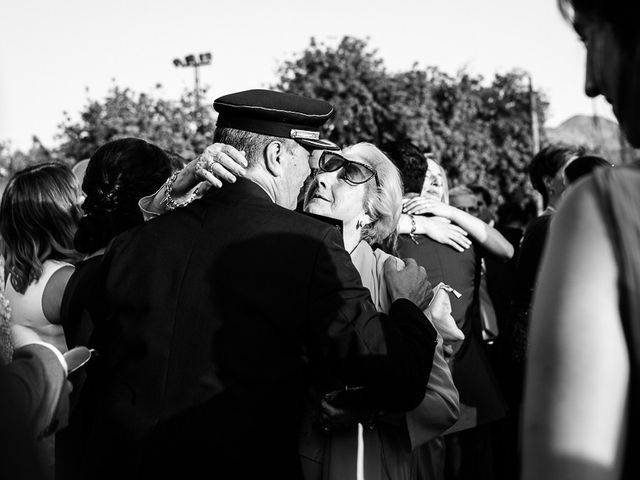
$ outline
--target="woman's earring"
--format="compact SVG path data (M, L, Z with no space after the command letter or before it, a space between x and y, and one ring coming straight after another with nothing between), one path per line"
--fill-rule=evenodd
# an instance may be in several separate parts
M356 224L356 229L361 229L363 225L363 224L360 219L359 219Z

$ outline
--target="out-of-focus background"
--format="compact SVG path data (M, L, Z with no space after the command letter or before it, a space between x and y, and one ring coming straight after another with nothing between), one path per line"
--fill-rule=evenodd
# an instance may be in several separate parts
M534 196L525 171L532 154L548 142L578 144L619 164L633 160L635 153L623 139L606 101L589 99L582 93L584 50L573 30L562 20L554 0L452 0L445 2L430 0L324 0L320 2L180 0L114 0L82 1L9 0L0 8L0 178L28 164L53 159L73 164L91 155L98 146L114 138L132 136L144 138L189 159L197 155L211 140L216 117L211 104L218 95L251 88L274 88L324 99L334 104L337 112L324 133L339 144L409 139L434 155L446 169L452 184L480 183L490 189L499 206L507 201L526 206Z

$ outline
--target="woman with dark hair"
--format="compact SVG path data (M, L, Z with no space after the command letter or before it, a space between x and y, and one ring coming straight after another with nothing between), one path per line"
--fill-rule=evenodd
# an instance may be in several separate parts
M99 300L94 296L99 290L95 286L104 249L113 238L126 230L143 223L143 215L138 206L139 199L159 189L172 172L172 161L162 149L141 139L125 138L109 142L97 149L87 164L82 183L85 199L82 205L84 215L80 221L74 241L76 249L85 256L69 280L62 299L61 309L67 342L70 346L88 344L93 330L93 320L99 312ZM73 378L74 388L71 399L72 415L68 428L57 435L56 474L62 478L73 478L74 454L80 446L75 444L76 439L83 438L81 431L84 427L82 412L75 412L76 402L83 388L86 373L82 371Z
M528 169L531 184L542 197L544 210L541 215L530 222L525 229L521 242L514 277L513 295L511 300L507 336L511 343L511 354L508 360L512 365L512 376L507 394L514 408L514 412L518 412L521 401L524 376L524 366L529 325L529 318L535 285L550 224L565 189L564 168L581 154L581 150L573 147L550 145L539 151L532 159Z
M134 138L126 138L109 142L98 149L92 156L87 165L82 186L85 197L82 207L84 215L80 221L75 240L75 246L79 252L91 255L101 252L110 240L127 229L143 223L143 218L138 206L139 199L157 190L172 173L171 159L162 149L143 140Z
M62 313L68 342L73 345L86 345L91 328L91 324L88 320L86 308L91 308L95 300L90 297L93 290L93 281L104 249L111 239L128 229L143 223L143 216L138 206L139 199L157 190L171 174L172 161L162 149L141 139L133 138L125 138L109 142L97 149L88 162L83 177L82 188L85 198L82 207L84 214L80 220L74 241L75 249L86 257L76 268L76 272L70 278L62 300Z
M604 167L613 167L613 164L601 157L593 155L582 155L569 163L564 170L565 183L566 187L574 184L577 180L593 173L596 169Z
M640 437L640 173L636 166L601 169L571 189L557 213L551 229L534 300L524 407L523 479L640 479L640 458L637 454ZM561 0L560 7L584 41L587 50L586 93L592 97L602 93L611 104L621 126L632 146L640 148L640 34L636 2L625 0Z
M52 344L62 352L67 351L61 320L61 299L64 288L73 270L73 263L79 259L73 247L73 239L81 213L79 202L79 190L74 175L67 166L57 163L46 163L30 167L16 173L10 181L3 195L0 207L0 233L7 277L5 294L11 305L12 313L12 338L17 348L35 333L42 341Z

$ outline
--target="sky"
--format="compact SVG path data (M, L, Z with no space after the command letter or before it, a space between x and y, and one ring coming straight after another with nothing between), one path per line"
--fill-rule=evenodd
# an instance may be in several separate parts
M416 62L420 68L433 65L452 75L461 69L488 77L517 68L530 72L535 87L544 91L551 103L546 126L555 126L575 114L597 114L614 119L611 109L603 99L592 101L583 93L585 52L572 28L562 19L554 0L329 0L315 1L272 0L254 1L231 0L62 0L3 0L0 10L0 141L10 141L13 148L27 149L34 134L47 146L55 146L58 127L67 112L75 119L88 99L102 99L113 85L149 92L162 83L161 96L175 98L194 85L193 68L175 68L172 59L211 51L213 63L201 69L201 83L210 87L205 102L210 106L219 95L252 88L267 88L275 83L277 67L306 48L311 38L333 45L346 34L367 39L390 71L408 70Z

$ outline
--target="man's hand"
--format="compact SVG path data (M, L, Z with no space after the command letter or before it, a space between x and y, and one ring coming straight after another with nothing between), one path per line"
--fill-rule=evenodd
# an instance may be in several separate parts
M173 195L175 199L185 195L200 183L205 181L208 186L213 186L220 189L223 185L223 181L230 183L234 183L237 177L244 177L248 163L245 157L245 153L239 151L233 147L225 144L217 143L207 147L200 157L192 161L181 171L173 185Z
M427 277L426 271L423 267L419 267L413 258L404 260L404 265L395 258L391 257L385 261L384 268L384 273L388 288L392 301L402 298L406 298L414 303L423 311L426 307L433 294L431 285Z
M368 410L352 407L337 407L331 404L329 400L323 398L321 402L320 421L326 431L350 426L362 421L368 417L372 412Z

